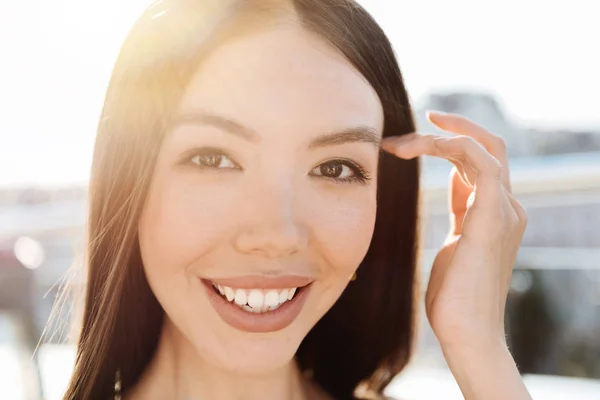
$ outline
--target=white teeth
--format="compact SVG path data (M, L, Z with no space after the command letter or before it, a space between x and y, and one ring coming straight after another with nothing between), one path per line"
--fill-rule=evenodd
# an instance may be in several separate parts
M270 290L265 294L265 298L264 304L268 307L273 307L277 306L280 302L280 296L276 290Z
M225 293L226 297L229 302L233 301L235 297L235 292L232 288L228 287L225 287Z
M254 313L262 313L274 310L278 308L283 304L293 298L296 292L297 288L279 289L237 289L225 286L219 285L213 283L213 286L227 301L232 302L246 311Z
M254 309L261 309L263 306L264 301L264 297L263 292L255 289L251 290L248 296L247 301L248 305ZM237 296L236 294L236 298L237 300Z
M293 289L289 289L288 298L288 300L291 300L293 297L295 293L297 288L291 288Z
M245 305L247 301L247 296L245 291L240 289L237 289L235 293L235 303L241 306Z
M279 294L278 302L280 303L284 303L287 299L288 301L288 296L289 290L287 289L283 289Z

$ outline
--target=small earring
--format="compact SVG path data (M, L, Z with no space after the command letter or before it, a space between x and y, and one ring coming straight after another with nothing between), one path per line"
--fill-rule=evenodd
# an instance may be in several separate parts
M356 272L354 272L350 280L353 281L355 281L357 278L357 276Z

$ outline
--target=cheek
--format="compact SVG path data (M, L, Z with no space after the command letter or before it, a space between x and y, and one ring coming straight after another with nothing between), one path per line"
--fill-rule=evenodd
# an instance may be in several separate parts
M348 285L351 277L361 263L369 248L374 228L376 212L376 194L374 188L353 189L338 191L334 196L320 194L314 197L310 207L306 207L307 215L311 215L312 224L311 253L316 254L320 267L318 284L314 287L316 296L311 300L311 323L306 326L311 326L331 308Z
M227 190L220 189L218 194L208 185L196 185L186 176L171 175L167 180L157 176L150 191L139 226L140 245L147 270L159 269L172 272L182 272L205 254L211 251L226 236L228 221L236 216L230 213L236 208L231 203L235 197L228 195Z
M314 225L315 235L320 246L320 255L326 258L326 265L330 266L331 272L347 281L363 259L369 247L374 229L376 210L376 194L374 189L368 188L337 195L333 199L329 197L321 198L318 208L314 209L315 220L319 222Z

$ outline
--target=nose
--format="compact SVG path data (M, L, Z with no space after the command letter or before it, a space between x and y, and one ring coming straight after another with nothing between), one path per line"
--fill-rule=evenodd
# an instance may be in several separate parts
M297 210L297 201L291 183L283 184L281 183L267 186L255 187L243 200L243 215L238 232L234 239L234 246L236 250L242 253L258 255L272 259L279 258L295 254L306 248L308 243L308 237L305 225L300 222Z

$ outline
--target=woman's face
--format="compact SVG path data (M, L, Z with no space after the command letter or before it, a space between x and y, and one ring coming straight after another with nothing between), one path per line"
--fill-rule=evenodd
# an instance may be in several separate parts
M139 226L139 237L145 271L151 288L165 311L169 338L199 354L207 364L240 372L259 372L276 368L291 360L304 337L340 296L366 253L372 237L376 212L376 176L383 117L381 104L373 88L351 64L319 38L291 24L230 41L212 52L195 74L179 106L176 124L164 139Z

